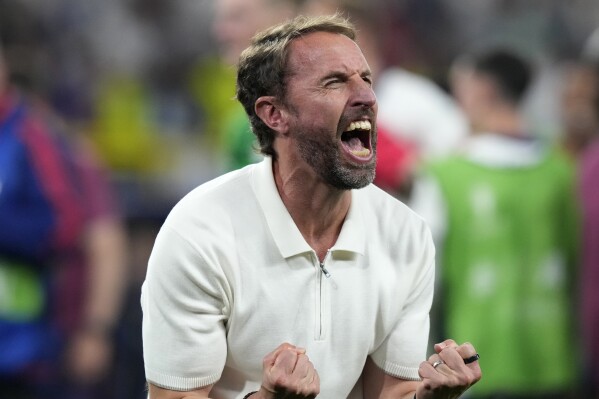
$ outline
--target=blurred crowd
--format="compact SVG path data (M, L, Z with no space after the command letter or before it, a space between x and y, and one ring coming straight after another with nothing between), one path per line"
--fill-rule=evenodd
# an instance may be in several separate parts
M471 391L472 398L599 398L599 255L599 3L593 0L385 0L0 0L0 398L133 399L146 397L141 345L140 289L153 239L174 203L192 188L220 174L259 160L245 113L235 99L235 61L256 31L298 14L343 13L358 27L358 41L372 69L379 106L376 184L413 207L430 224L437 248L438 272L431 338L450 336L458 341L470 339L480 352L484 379Z

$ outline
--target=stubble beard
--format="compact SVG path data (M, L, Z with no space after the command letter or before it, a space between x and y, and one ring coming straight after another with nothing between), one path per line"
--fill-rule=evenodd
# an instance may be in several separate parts
M327 183L336 189L343 190L359 189L365 187L373 182L375 176L376 156L376 146L377 136L374 122L371 134L371 150L373 154L371 161L365 164L349 164L344 156L340 147L339 139L340 133L332 139L329 131L312 131L306 134L302 129L297 138L299 153L303 160L312 167L321 178Z

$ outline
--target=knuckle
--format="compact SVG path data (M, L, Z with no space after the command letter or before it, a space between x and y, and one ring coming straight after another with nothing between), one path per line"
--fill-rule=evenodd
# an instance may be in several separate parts
M284 374L279 374L273 377L273 385L278 388L288 388L289 382L287 378Z
M451 376L453 377L448 377L448 378L447 386L454 387L452 388L464 386L464 382L462 378L458 376Z
M474 346L469 342L464 342L460 347L469 351L467 352L470 353L475 354L476 352Z
M316 374L314 379L311 385L314 392L316 393L320 393L320 380L318 374Z
M467 372L458 376L457 380L457 384L456 386L464 387L468 387L472 385L478 381L475 374L471 372Z
M457 344L454 339L446 339L443 343L445 347L454 346L454 347L458 345Z
M268 356L264 357L262 362L263 368L265 368L271 365L272 361L271 357L270 355L266 355Z
M306 354L298 354L297 357L298 364L299 362L308 364L309 363L309 359Z
M315 381L319 378L317 370L314 368L312 364L310 364L308 368L308 369L307 373L312 375L313 376L313 380Z
M320 384L315 381L308 385L306 390L305 393L305 394L312 395L318 395L320 392Z
M472 385L475 381L474 377L475 376L467 374L462 380L462 385L464 386L468 386Z
M296 395L299 395L303 393L301 385L297 382L299 381L289 381L286 387L287 391Z
M445 353L455 351L457 351L457 346L446 346L445 349L444 347L440 353Z

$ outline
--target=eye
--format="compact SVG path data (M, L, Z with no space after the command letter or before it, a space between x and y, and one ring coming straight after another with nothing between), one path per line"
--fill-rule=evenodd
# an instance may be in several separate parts
M348 81L348 78L344 73L340 72L333 72L325 76L322 80L322 84L324 88L334 88L338 87L342 85Z
M324 82L324 86L327 87L334 87L339 85L343 83L342 79L337 77L328 79Z
M363 80L370 86L372 87L373 83L372 77L370 76L363 76Z

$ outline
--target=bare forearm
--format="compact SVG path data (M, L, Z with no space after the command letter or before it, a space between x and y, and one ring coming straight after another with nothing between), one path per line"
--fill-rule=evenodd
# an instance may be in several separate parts
M121 305L126 282L126 241L124 229L118 220L110 218L94 221L89 228L86 240L86 253L89 269L89 286L88 295L86 299L85 326L90 328L107 329L114 327Z
M420 381L403 380L391 376L387 374L375 364L373 360L369 357L366 362L363 373L363 382L364 396L369 398L390 399L413 399L415 391L421 383Z

